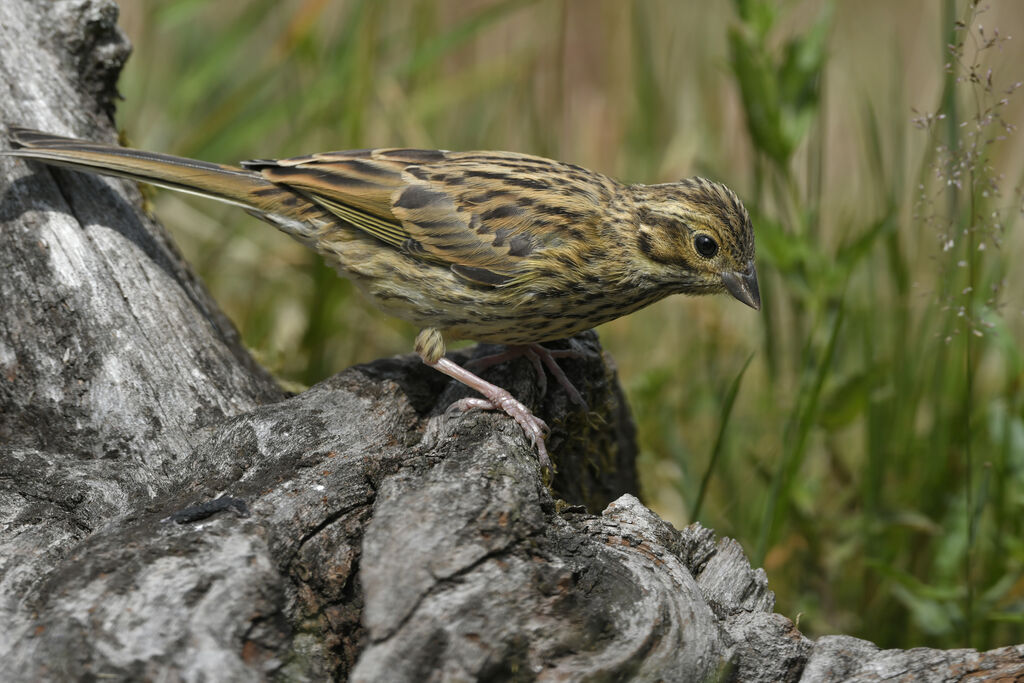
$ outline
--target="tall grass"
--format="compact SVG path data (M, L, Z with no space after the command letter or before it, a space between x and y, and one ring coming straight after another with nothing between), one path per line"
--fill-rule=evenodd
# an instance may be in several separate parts
M662 182L698 172L726 181L742 195L755 220L764 306L760 316L725 298L666 301L599 330L617 360L640 429L644 498L676 525L700 521L740 540L755 562L766 567L781 610L810 635L845 631L893 648L922 645L991 647L1024 641L1024 374L1021 282L1016 270L1023 144L1006 126L1020 118L1021 104L1008 90L1022 77L1024 17L997 5L989 14L962 3L811 3L738 0L734 3L594 0L395 1L251 0L243 3L124 0L126 26L138 49L124 77L121 124L136 145L221 161L351 147L393 145L520 150L571 160L634 182ZM307 385L355 362L410 350L414 329L374 312L313 255L235 210L161 192L153 203L258 356L282 378ZM995 26L1016 41L993 40Z

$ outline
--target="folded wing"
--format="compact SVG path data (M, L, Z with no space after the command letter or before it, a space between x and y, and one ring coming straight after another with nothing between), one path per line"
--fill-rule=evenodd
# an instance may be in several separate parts
M381 149L332 152L280 160L259 160L242 163L246 169L258 171L268 180L294 189L353 226L414 257L448 267L461 278L482 286L499 286L530 271L548 251L582 237L596 226L598 200L612 192L612 181L589 173L582 173L574 166L527 155L407 149Z

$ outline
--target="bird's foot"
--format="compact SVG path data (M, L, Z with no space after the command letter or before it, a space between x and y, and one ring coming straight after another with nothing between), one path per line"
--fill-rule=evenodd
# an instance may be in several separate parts
M544 440L550 430L544 421L537 417L523 404L517 400L506 390L484 380L465 368L442 356L437 362L428 365L479 392L486 398L466 398L454 403L448 410L467 410L471 409L502 410L518 423L537 451L540 464L545 467L551 466Z
M522 357L528 358L535 369L541 396L546 395L547 380L544 368L546 367L559 384L567 393L572 402L585 409L589 409L585 400L557 363L557 358L577 359L586 357L587 353L573 349L550 350L536 343L525 345L509 345L504 352L482 357L469 362L466 366L478 372L497 364Z
M502 389L505 395L497 399L465 398L459 400L450 405L448 410L453 411L484 410L501 410L514 419L521 427L537 451L541 467L551 467L551 462L546 449L545 440L550 431L546 423L540 418L536 416L523 404Z

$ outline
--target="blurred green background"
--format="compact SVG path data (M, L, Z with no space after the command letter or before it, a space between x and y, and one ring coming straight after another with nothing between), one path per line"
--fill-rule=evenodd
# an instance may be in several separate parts
M726 182L740 194L754 217L764 309L758 314L727 298L670 299L598 330L618 364L640 431L644 500L678 527L696 520L740 541L755 565L765 566L781 611L810 636L844 632L887 646L994 647L1024 641L1024 300L1018 263L1024 138L1009 128L1021 118L1021 97L1007 92L1024 74L1024 14L1016 3L1000 3L978 16L965 1L737 2L586 0L245 0L122 0L123 25L136 47L121 82L120 125L132 145L222 162L334 149L394 146L516 150L575 162L631 182L663 182L698 173ZM261 361L286 381L308 385L354 363L411 350L415 329L379 314L305 249L234 208L161 191L153 205Z

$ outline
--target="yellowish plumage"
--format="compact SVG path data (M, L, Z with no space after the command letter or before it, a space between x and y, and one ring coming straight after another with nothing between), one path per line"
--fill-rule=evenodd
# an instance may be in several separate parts
M574 165L523 154L402 149L339 151L281 160L259 160L232 167L75 140L19 128L11 128L12 154L84 170L115 175L200 194L239 205L315 249L382 309L422 328L416 347L425 362L482 392L488 399L470 405L504 409L524 427L546 463L543 423L507 393L443 358L445 339L466 339L514 345L532 345L566 337L621 316L674 293L702 294L726 291L756 309L760 304L754 267L754 240L748 214L733 192L721 184L698 178L660 185L627 185Z

